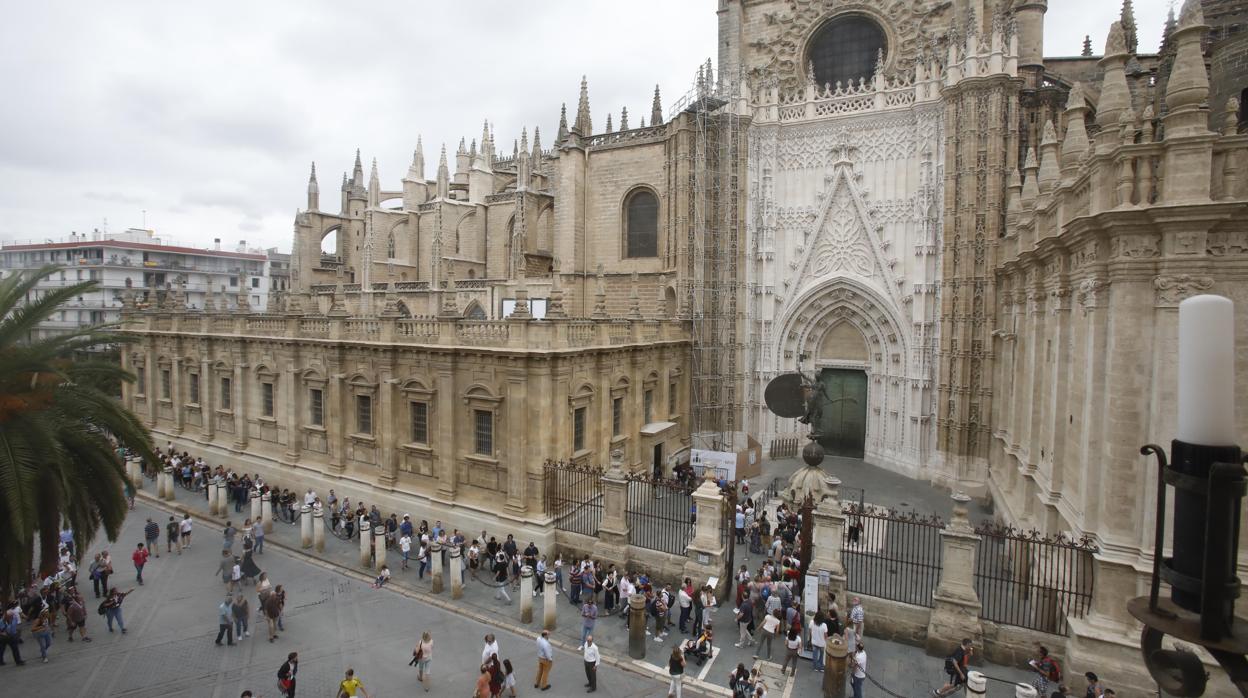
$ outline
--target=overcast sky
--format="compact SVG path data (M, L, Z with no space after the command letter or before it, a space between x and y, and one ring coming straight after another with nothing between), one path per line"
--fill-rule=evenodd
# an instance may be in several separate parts
M378 160L384 188L398 189L419 133L424 139L428 178L434 176L441 142L453 152L461 137L479 137L485 117L495 123L500 149L509 151L522 126L541 128L544 147L552 144L561 101L574 110L581 74L588 74L593 124L602 129L607 113L628 106L634 127L648 112L655 83L661 85L665 109L690 87L698 64L716 52L715 0L631 0L627 3L578 0L463 0L449 3L319 0L191 3L144 0L117 2L7 1L0 30L0 71L7 83L0 113L0 240L54 239L99 227L117 231L145 224L167 240L207 247L217 236L230 246L245 238L249 244L289 248L294 210L304 205L309 162L316 160L325 209L336 210L342 171L350 168L356 147ZM1048 0L1045 55L1077 55L1088 33L1099 55L1119 0ZM1156 51L1168 0L1135 0L1141 52Z

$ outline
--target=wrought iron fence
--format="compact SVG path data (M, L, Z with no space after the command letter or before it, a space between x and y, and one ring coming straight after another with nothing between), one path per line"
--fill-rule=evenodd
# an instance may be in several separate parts
M769 451L769 457L773 459L797 457L799 449L799 441L798 437L783 437L774 439L770 442Z
M1089 609L1092 597L1094 543L1088 538L1074 539L1061 534L1049 537L1034 531L1024 531L991 523L982 523L975 530L981 537L977 550L974 583L982 604L981 619L1061 635L1067 635L1069 618L1083 617Z
M575 465L561 461L548 461L544 465L544 484L547 515L553 517L556 529L591 536L597 536L603 513L603 501L602 472L599 468Z
M847 518L843 544L843 560L846 570L849 591L925 607L933 607L933 594L939 581L942 556L941 532L943 525L941 518L849 503L842 508Z
M692 493L695 488L678 481L629 475L628 480L626 515L629 527L629 543L640 547L683 556L694 534L694 513Z

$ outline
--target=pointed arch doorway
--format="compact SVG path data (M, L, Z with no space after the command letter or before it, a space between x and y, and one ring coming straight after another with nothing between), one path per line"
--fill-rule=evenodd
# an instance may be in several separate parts
M823 388L818 397L821 409L821 418L818 424L819 441L828 455L849 458L864 459L867 424L867 379L865 370L844 368L823 368L818 377Z

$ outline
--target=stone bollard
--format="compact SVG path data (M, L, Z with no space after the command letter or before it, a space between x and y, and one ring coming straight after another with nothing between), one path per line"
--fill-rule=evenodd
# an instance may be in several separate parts
M1016 689L1015 694L1016 698L1038 698L1038 691L1032 686L1024 684L1016 684Z
M987 677L979 671L969 670L967 674L966 686L968 694L974 696L981 696L986 694L987 688Z
M644 659L646 642L646 605L645 596L641 594L633 594L628 598L629 612L629 656L634 659Z
M158 470L156 474L155 485L156 483L156 495L158 499L165 499L165 483L164 485L165 476L163 470Z
M386 563L386 541L384 525L379 525L373 531L374 565L375 569L380 570Z
M533 614L533 598L534 594L533 589L534 584L533 577L534 572L531 566L526 565L521 567L520 602L520 616L521 622L526 623L532 622Z
M455 545L450 548L448 565L452 599L460 599L463 595L463 558L462 560L463 548L459 545Z
M252 489L249 496L250 506L250 518L254 521L260 518L262 514L261 503L260 499L261 495L258 489Z
M228 516L229 508L229 488L225 480L223 478L218 488L218 514L221 516Z
M171 464L164 469L165 479L165 500L175 500L175 494L176 484L174 480L174 469Z
M313 531L314 545L317 552L324 552L325 544L325 530L323 518L323 507L316 506L313 512Z
M543 626L546 630L555 631L557 617L556 610L556 606L558 594L556 592L556 573L552 570L547 570L544 575L544 586L543 590L544 606L544 613Z
M157 492L160 499L168 500L173 498L172 466L166 466L157 473Z
M371 566L372 549L371 528L371 523L366 517L361 517L358 526L360 546L360 553L359 562L360 566L367 568Z
M826 648L825 661L825 669L822 684L822 693L825 698L844 698L846 690L847 670L847 649L845 641L838 635L829 635Z
M301 509L301 548L308 548L312 546L313 542L313 526L312 507L305 505Z
M429 547L429 572L431 576L431 591L436 594L443 592L444 583L442 571L441 557L442 545L434 540Z
M214 476L206 482L208 506L210 514L215 516L219 513L218 508L218 492L217 494L218 482Z
M140 461L132 459L127 461L127 474L130 479L132 485L136 491L141 489L143 479L141 465Z
M273 532L273 524L272 491L264 493L261 497L261 514L263 519L262 528L267 533Z

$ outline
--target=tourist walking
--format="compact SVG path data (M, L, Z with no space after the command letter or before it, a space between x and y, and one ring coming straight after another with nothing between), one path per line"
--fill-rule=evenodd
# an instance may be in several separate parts
M426 631L422 633L421 638L413 652L413 659L411 663L417 667L418 673L417 679L422 685L425 691L429 692L429 681L431 677L431 665L433 646L432 640L430 632Z
M826 649L826 642L828 631L828 626L822 611L818 611L810 623L810 640L812 647L812 670L819 672L824 671L824 665Z
M588 600L582 605L581 613L582 619L582 634L581 643L577 649L580 650L584 649L585 643L585 639L592 634L598 615L598 608L594 601L593 594L587 596Z
M233 523L228 520L225 527L223 530L223 550L232 554L232 550L235 543L235 539L238 531L232 524Z
M133 592L133 588L123 593L113 587L102 605L104 607L108 631L113 633L113 624L115 620L123 635L127 633L126 629L124 625L122 613L122 605L126 596Z
M52 622L49 610L45 606L38 614L36 618L32 621L31 632L38 644L42 662L47 664L48 660L47 652L52 642Z
M252 526L251 532L255 542L254 549L254 554L263 554L265 532L262 523L262 517L257 517Z
M170 516L166 525L167 553L173 553L175 546L180 556L182 549L179 540L179 525L174 516Z
M863 644L860 640L856 645L856 651L850 656L851 680L852 694L854 698L863 698L862 688L867 675L866 673L867 665L867 655Z
M534 687L544 691L550 689L549 677L553 662L554 656L553 649L549 641L549 630L543 630L536 640L538 655L538 667Z
M933 695L942 698L956 692L958 688L966 683L968 662L973 653L973 644L971 639L967 638L962 640L960 644L944 662L944 670L948 675L949 679L947 683L939 689L933 690Z
M281 665L277 674L279 689L286 698L294 698L296 687L296 677L298 669L298 654L292 651L288 656L287 660Z
M772 643L777 631L781 624L779 615L780 611L768 614L764 619L757 643L756 648L756 652L752 658L757 659L762 655L762 648L765 643L767 650L766 659L770 662L772 655Z
M669 666L668 668L670 680L668 698L681 698L684 672L686 664L686 660L678 643L672 650L669 660Z
M152 544L150 540L146 546L142 543L137 544L137 548L132 554L132 560L136 570L136 577L138 585L143 585L143 569L149 558L149 554L148 550Z
M742 602L737 611L736 619L739 629L739 641L734 645L739 648L747 646L754 643L754 638L750 630L754 625L754 607L752 602L748 596Z
M506 589L508 582L508 564L505 553L500 551L495 559L493 571L496 585L494 598L497 600L505 600L507 604L511 605L511 599Z
M73 634L75 630L79 631L81 642L92 642L91 638L87 634L85 628L86 613L85 602L76 587L69 587L65 614L67 623L68 641L73 642Z
M589 693L595 692L597 687L597 669L601 659L598 646L594 643L592 635L586 638L586 642L583 651L583 658L584 666L587 682L585 685Z
M227 595L223 601L218 607L219 631L214 643L219 646L223 637L227 639L228 644L232 646L234 644L232 606L232 599Z
M795 676L799 654L802 644L801 634L797 628L790 627L785 642L786 655L782 667L782 674L791 663L791 676Z
M100 583L97 592L97 599L101 595L107 595L109 591L109 578L113 572L113 565L110 552L105 549L100 555L97 571L97 575Z
M250 608L249 603L241 593L236 595L231 607L235 629L234 635L241 640L244 637L250 636L249 627Z
M152 518L148 517L144 527L144 532L146 547L149 554L159 558L158 545L158 540L160 533L160 527Z
M269 642L274 642L281 627L281 618L285 597L282 586L278 585L273 592L268 594L262 603L262 609L267 625Z
M192 520L189 514L184 514L183 518L179 523L179 529L181 540L181 548L189 548L191 543L192 527L193 527Z
M11 601L0 616L0 665L4 665L5 648L11 652L15 665L20 666L25 664L21 657L19 646L20 640L20 615L17 611L17 601Z
M483 644L483 648L481 656L481 664L487 664L491 656L496 656L499 652L499 646L494 634L488 634L484 636Z
M364 698L369 698L369 694L365 689L360 679L355 676L352 668L348 668L345 673L345 678L339 683L339 697L344 695L350 698L360 695Z
M1051 686L1061 683L1061 673L1059 665L1055 659L1049 655L1048 648L1042 645L1037 645L1037 657L1028 663L1035 675L1032 680L1032 686L1036 688L1038 695L1044 696L1049 694Z

